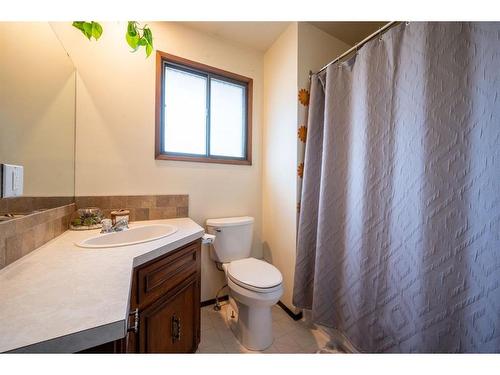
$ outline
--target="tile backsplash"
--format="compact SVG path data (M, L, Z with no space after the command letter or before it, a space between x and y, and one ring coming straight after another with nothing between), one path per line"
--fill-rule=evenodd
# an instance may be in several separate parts
M0 214L11 213L28 213L37 210L54 208L63 206L68 205L74 202L74 197L26 197L22 197L4 198L0 198Z
M118 209L126 209L130 210L130 221L152 220L188 217L188 195L137 195L135 196L83 196L75 197L76 208L96 207L100 208L103 212L105 216L109 218L111 211Z
M20 258L61 234L69 228L69 224L72 213L78 208L93 207L99 207L109 219L111 211L122 208L130 210L130 221L152 220L188 217L189 209L189 195L139 195L137 196L92 196L68 197L27 197L0 199L0 213L23 213L27 215L0 223L0 269Z
M58 236L68 229L70 217L75 210L75 204L71 203L60 207L48 209L21 217L0 223L0 269L28 254L45 243Z

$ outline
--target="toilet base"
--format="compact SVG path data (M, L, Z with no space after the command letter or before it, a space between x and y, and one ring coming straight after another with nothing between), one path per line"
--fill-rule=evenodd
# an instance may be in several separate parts
M251 307L238 302L229 296L229 304L227 312L227 320L233 333L241 344L246 348L250 350L259 351L267 349L273 342L272 317L271 306L263 306Z

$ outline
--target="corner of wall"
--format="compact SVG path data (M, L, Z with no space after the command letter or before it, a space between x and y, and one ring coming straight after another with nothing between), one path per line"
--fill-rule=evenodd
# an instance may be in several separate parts
M290 309L294 309L292 303L293 280L295 264L296 208L296 164L297 160L296 143L297 107L298 31L298 22L292 22L265 53L264 58L264 112L262 170L262 221L263 225L262 236L264 258L276 266L283 274L284 294L281 301Z

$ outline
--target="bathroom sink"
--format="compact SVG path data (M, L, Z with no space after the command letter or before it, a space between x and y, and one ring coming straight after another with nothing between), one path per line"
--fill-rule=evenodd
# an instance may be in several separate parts
M122 231L97 235L75 244L80 247L89 248L104 248L126 246L138 244L155 240L168 236L176 232L178 230L175 226L164 224L154 224L135 227Z

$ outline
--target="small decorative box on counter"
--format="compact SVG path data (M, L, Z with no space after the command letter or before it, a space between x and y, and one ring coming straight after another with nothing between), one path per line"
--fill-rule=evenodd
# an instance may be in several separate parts
M113 225L115 225L117 221L124 219L128 222L130 221L130 211L125 209L120 209L111 212L111 220Z

